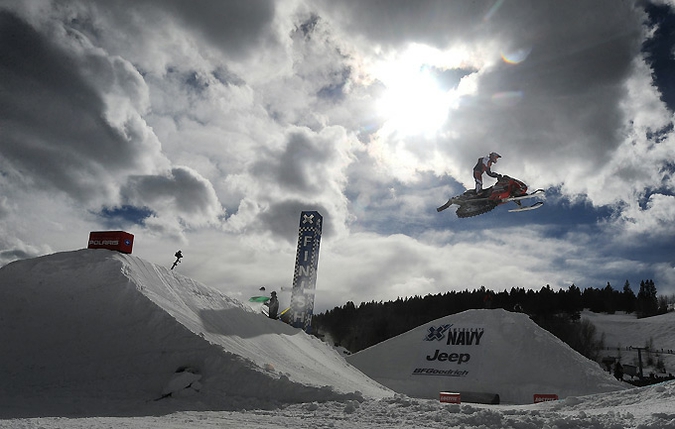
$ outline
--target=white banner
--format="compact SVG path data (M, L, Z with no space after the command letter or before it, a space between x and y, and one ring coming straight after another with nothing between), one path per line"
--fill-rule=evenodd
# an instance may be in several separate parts
M452 324L447 324L436 326L430 326L425 337L420 339L419 353L411 375L421 376L458 377L464 378L477 376L480 366L480 359L483 351L481 347L486 329L482 326L456 326Z

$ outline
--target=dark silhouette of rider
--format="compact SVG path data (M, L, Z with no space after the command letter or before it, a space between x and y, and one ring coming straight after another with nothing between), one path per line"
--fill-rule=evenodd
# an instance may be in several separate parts
M479 158L477 163L473 169L473 174L475 181L475 193L480 194L482 190L483 180L482 182L483 173L487 173L488 176L498 179L501 175L497 173L491 171L491 166L497 163L498 158L502 158L499 154L495 152L491 152L490 154L484 157Z
M279 303L276 291L272 291L270 300L263 304L269 307L269 312L268 314L269 318L275 319L278 317Z
M177 264L181 262L181 260L183 257L181 250L178 250L175 254L176 259L173 264L171 268L172 271L177 265Z

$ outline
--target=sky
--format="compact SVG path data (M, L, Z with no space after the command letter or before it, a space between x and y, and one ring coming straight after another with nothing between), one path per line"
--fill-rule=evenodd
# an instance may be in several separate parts
M317 210L324 218L316 288L315 313L343 304L469 289L552 288L623 286L627 279L636 293L641 279L653 279L660 295L675 294L675 142L673 124L675 88L672 80L675 12L673 2L489 0L475 2L298 0L266 1L98 0L88 1L0 0L0 263L86 247L89 231L124 230L135 235L134 254L157 264L170 265L178 248L185 256L178 271L240 299L292 284L300 211ZM473 185L471 170L477 159L493 150L503 155L493 170L546 190L545 206L526 213L508 213L506 206L471 219L458 219L450 209L438 214L434 208Z

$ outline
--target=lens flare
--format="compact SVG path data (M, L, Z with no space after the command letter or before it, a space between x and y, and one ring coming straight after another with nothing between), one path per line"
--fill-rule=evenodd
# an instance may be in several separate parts
M518 64L526 60L531 52L532 48L522 48L514 50L501 53L501 57L503 61L509 64Z
M522 91L509 91L503 92L496 93L491 97L493 104L494 104L500 107L511 107L516 105L522 100L523 96Z

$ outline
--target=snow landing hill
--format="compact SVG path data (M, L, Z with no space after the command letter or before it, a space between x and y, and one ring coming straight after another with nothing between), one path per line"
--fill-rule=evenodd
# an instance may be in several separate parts
M278 321L268 319L244 304L182 275L133 256L105 250L77 250L12 263L0 269L0 418L63 416L125 416L165 414L174 410L243 410L275 408L284 404L390 398L395 394L377 381L411 396L438 398L437 391L445 390L499 394L503 403L532 403L532 393L556 393L561 397L625 389L608 374L530 321L526 316L501 310L475 310L441 318L349 357L352 366L336 351L318 339ZM459 329L468 333L466 349L447 350L447 338ZM451 368L458 377L437 376L426 369L411 376L415 370L460 363L461 368Z
M346 362L338 353L318 339L278 321L269 319L242 303L166 268L152 264L136 257L106 250L79 250L14 262L0 268L0 417L64 415L130 415L142 408L144 413L161 408L226 410L274 407L278 404L336 400L365 397L382 398L395 394L368 378Z
M535 394L556 394L559 398L620 390L627 387L601 368L598 364L584 357L557 338L534 323L526 314L510 312L502 309L488 310L471 310L443 317L347 357L348 361L373 379L398 392L419 398L438 398L440 391L457 392L472 402L525 404L533 402ZM499 401L491 402L498 396Z

